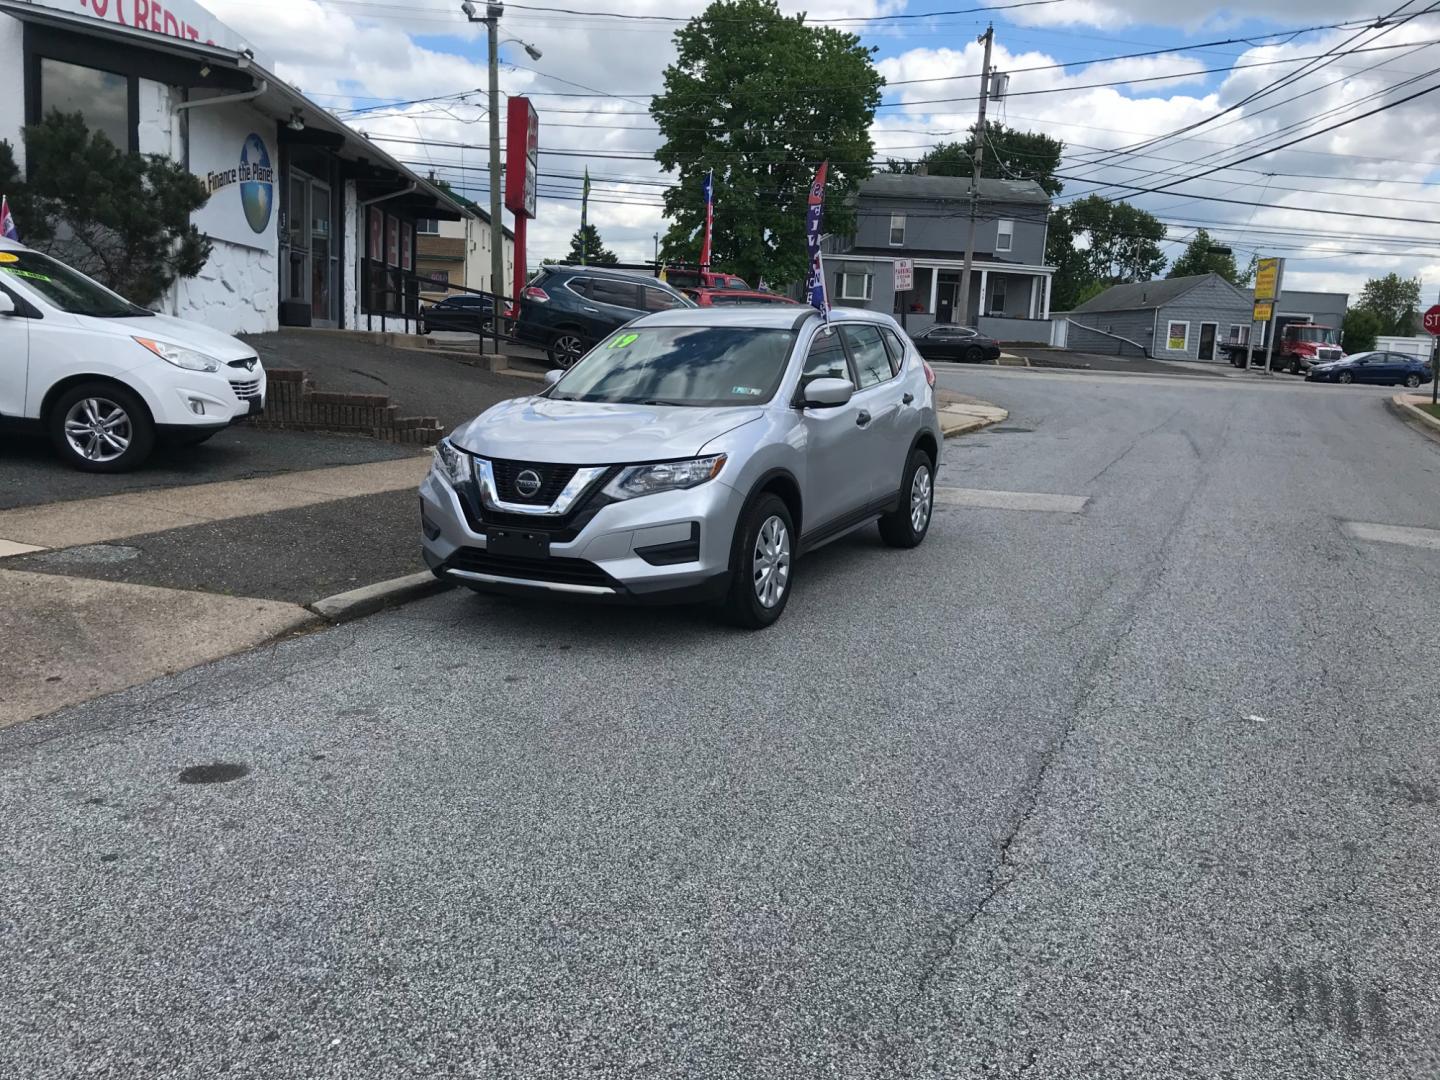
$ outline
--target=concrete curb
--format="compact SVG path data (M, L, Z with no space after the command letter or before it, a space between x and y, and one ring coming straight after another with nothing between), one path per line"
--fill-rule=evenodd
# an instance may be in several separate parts
M373 584L321 599L306 606L310 611L333 623L349 621L389 607L430 596L453 587L452 583L438 579L429 570Z
M1008 410L986 403L953 403L948 405L942 404L938 411L943 437L949 438L971 433L1002 422L1010 417Z
M1397 394L1387 399L1387 406L1402 419L1432 438L1440 439L1440 420L1409 402L1406 394Z

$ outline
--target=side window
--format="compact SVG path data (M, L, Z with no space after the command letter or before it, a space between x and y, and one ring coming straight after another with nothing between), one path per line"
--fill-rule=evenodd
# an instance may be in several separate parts
M643 287L644 299L644 311L659 311L681 306L679 300L663 290L650 287Z
M845 336L855 363L858 377L858 389L864 389L890 379L893 375L888 354L881 338L879 328L872 325L852 326L841 326L841 333Z
M882 329L882 335L889 350L893 372L898 373L904 367L905 347L898 334L887 327Z
M590 286L589 280L584 278L573 278L565 285L569 290L583 297L588 298L590 294L589 290Z
M598 278L593 278L588 281L588 291L585 295L596 302L636 309L638 305L635 285L629 282L615 281Z
M819 378L839 378L849 381L851 377L839 333L833 328L823 328L813 337L801 377L801 386Z

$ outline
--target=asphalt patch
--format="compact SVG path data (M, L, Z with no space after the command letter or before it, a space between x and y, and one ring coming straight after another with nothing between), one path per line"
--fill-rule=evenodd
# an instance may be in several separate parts
M241 763L218 763L213 763L186 767L180 771L178 778L180 783L196 785L234 782L249 774L250 770L248 765Z

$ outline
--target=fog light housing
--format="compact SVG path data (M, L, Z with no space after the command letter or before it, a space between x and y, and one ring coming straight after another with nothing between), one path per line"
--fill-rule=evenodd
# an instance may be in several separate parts
M188 399L190 409L193 414L200 415L205 415L205 410L204 403L201 399L195 398Z

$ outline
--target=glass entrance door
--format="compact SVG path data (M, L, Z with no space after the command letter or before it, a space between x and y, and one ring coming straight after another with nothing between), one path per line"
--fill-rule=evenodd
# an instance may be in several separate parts
M309 257L310 243L309 224L310 218L309 195L310 190L308 178L299 174L292 173L288 186L287 231L286 241L288 249L285 299L289 301L308 305L310 301L310 288Z
M333 321L332 290L333 272L331 246L331 192L328 186L316 181L310 181L310 292L312 311L312 324L329 324Z

